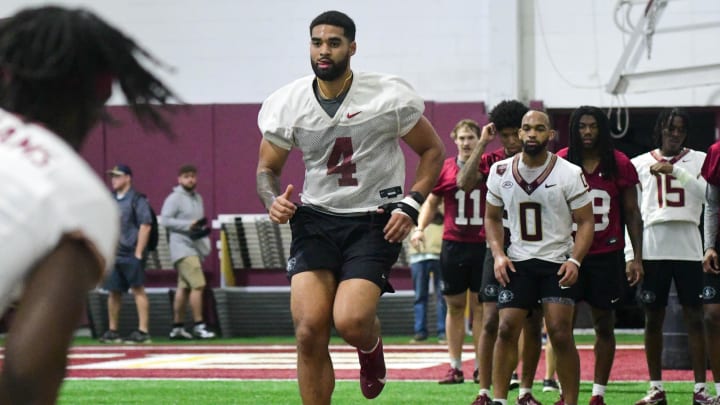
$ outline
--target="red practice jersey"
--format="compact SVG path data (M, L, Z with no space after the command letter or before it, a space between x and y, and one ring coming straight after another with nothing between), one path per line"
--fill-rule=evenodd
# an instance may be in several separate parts
M486 239L480 233L482 228L485 202L483 191L485 189L484 182L480 182L475 188L468 193L458 188L456 179L459 171L459 167L456 161L456 157L446 158L437 183L431 192L443 199L444 207L444 222L443 239L460 242L468 242L483 243Z
M716 142L709 148L701 170L701 175L708 181L706 182L717 187L720 187L720 142Z
M623 191L629 187L635 187L639 182L637 171L627 156L616 149L614 153L617 166L617 174L615 178L610 179L601 175L599 166L590 174L583 169L584 176L590 188L589 192L591 196L595 221L595 232L593 242L588 254L598 254L611 252L623 249L625 245L624 236L624 224L622 220L622 205L621 196ZM568 148L564 148L557 152L558 156L567 159Z

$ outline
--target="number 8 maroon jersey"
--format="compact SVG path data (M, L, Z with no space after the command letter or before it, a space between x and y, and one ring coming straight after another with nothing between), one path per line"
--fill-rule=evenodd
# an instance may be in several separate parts
M636 186L639 182L637 171L627 156L616 149L614 152L617 169L616 177L610 178L601 175L599 166L590 174L583 169L584 176L590 188L589 192L591 196L595 221L595 232L593 242L588 254L596 254L607 253L623 249L625 244L624 237L624 225L621 218L622 210L622 202L621 197L623 190ZM557 155L563 158L567 158L569 148L564 148L557 152Z

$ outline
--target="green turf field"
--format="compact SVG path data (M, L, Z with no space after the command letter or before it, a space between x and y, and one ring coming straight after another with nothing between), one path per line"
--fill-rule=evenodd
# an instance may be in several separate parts
M300 404L296 381L274 381L158 380L154 379L126 380L73 380L65 381L58 404L64 405L139 404L289 404ZM337 381L332 403L337 405L366 403L379 404L471 404L477 392L477 385L468 382L456 385L440 385L433 381L416 382L390 381L381 396L371 402L362 397L357 381ZM647 382L610 383L605 401L611 405L630 405L644 395L648 387ZM190 343L173 341L163 338L153 338L154 344L294 344L293 337L261 337L251 338L217 339ZM668 405L687 405L691 403L692 383L665 383L669 394ZM536 382L535 397L546 405L552 405L557 399L557 393L541 393L540 384ZM642 334L617 334L617 344L642 344ZM411 336L385 336L383 341L387 344L406 344ZM587 404L590 396L591 383L583 383L581 387L580 404ZM594 335L576 335L577 344L593 344ZM96 340L89 338L76 338L74 345L98 344ZM510 404L514 403L518 391L511 391ZM342 344L342 339L333 338L331 343ZM639 375L638 380L644 380L646 375ZM710 383L709 390L715 392Z
M61 393L59 405L93 405L144 404L163 405L234 404L251 405L266 404L289 405L300 404L296 383L289 381L189 381L147 380L119 381L107 380L81 381L74 380L66 382ZM353 405L365 403L393 405L406 404L439 404L468 405L475 399L477 385L470 383L443 386L433 382L389 382L381 396L371 402L363 399L357 381L339 381L336 385L333 401L334 405ZM612 383L608 388L606 403L613 405L630 405L643 396L647 388L647 383ZM691 403L692 383L667 383L666 388L669 394L668 405L687 405ZM552 405L557 399L557 393L542 393L538 386L535 390L537 399L546 405ZM580 404L588 404L592 384L585 383L581 385ZM514 402L518 391L512 391L510 399Z

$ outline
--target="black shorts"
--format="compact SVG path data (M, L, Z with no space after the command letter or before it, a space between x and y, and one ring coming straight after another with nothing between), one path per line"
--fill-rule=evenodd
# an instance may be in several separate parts
M507 308L522 308L530 311L537 307L538 303L556 303L574 305L577 292L577 283L568 288L561 288L558 283L561 277L556 274L562 264L535 259L513 262L516 272L508 271L510 281L506 287L501 287L498 297L498 309Z
M483 266L483 271L480 290L478 296L479 301L483 303L497 303L498 296L500 288L500 284L495 277L494 270L494 261L491 250L488 246L486 250Z
M390 218L389 214L372 214L357 216L337 216L323 213L308 207L300 206L290 221L292 238L287 269L288 279L297 273L316 270L330 270L338 282L350 279L366 279L378 285L383 292L395 292L388 280L392 267L397 260L402 245L398 243L390 243L384 239L383 229Z
M117 257L114 267L112 271L105 281L104 288L109 291L116 292L125 292L131 287L136 287L143 286L145 282L145 272L143 266L143 261L133 257Z
M486 247L484 243L471 243L442 240L441 254L442 292L445 295L454 295L462 293L469 289L474 293L478 293L481 285L482 271Z
M626 283L623 278L625 266L624 255L622 249L614 252L590 255L585 256L579 271L578 288L578 301L585 301L590 305L595 308L603 310L612 310L618 307L622 297L624 297L624 292Z
M702 301L703 304L720 304L720 275L714 274L704 273L703 278Z
M671 283L674 279L678 300L683 306L698 306L702 304L703 284L703 276L702 263L698 261L676 260L643 260L644 276L639 295L640 300L648 309L657 309L664 308L667 304Z

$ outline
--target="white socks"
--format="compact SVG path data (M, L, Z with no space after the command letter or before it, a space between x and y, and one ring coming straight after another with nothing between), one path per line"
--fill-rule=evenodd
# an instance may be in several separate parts
M664 391L663 385L662 381L650 381L650 388L656 388L662 391Z

